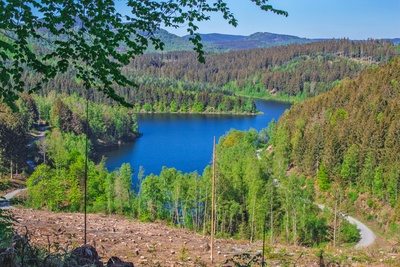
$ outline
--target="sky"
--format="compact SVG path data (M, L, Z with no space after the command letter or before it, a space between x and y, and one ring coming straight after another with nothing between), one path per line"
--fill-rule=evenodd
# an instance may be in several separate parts
M348 38L354 40L358 40L371 38L375 39L388 38L400 38L400 0L271 0L268 2L276 8L284 10L290 13L288 17L277 15L271 12L266 12L261 10L253 3L249 0L226 0L226 2L240 24L236 28L230 25L224 20L220 14L212 14L211 21L198 24L200 33L218 33L240 35L250 35L256 32L266 32L292 35L305 38ZM182 28L177 29L165 28L170 32L180 36L188 34L183 26ZM121 1L116 1L116 5L121 5Z

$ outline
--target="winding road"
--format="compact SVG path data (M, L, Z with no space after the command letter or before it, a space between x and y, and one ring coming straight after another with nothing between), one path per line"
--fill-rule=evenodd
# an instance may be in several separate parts
M364 224L356 219L350 216L343 214L342 213L342 217L351 223L356 225L356 226L360 233L360 237L361 237L358 243L356 244L355 248L362 248L367 247L371 245L375 242L376 236L374 232ZM256 155L259 160L261 159L260 155L259 154L262 150L263 149L259 149L257 150L256 151ZM326 206L320 204L316 204L322 211L325 207Z
M0 208L5 209L10 209L14 207L10 206L9 201L10 199L20 192L26 190L26 188L20 188L22 189L18 189L11 192L2 197L0 197L1 200L4 200L0 202Z
M360 233L360 237L361 237L359 241L356 245L355 248L362 248L367 247L371 245L375 242L376 236L373 231L364 224L361 222L350 216L343 214L342 213L342 217L351 223L356 225L356 226ZM318 204L317 205L321 210L325 209L325 205Z

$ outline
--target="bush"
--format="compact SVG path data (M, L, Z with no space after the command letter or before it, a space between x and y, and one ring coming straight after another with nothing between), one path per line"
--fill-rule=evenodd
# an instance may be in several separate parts
M358 198L358 192L356 191L352 191L348 192L348 197L350 201L351 204L354 205L354 203Z
M354 243L359 241L360 239L360 235L359 231L356 226L356 225L350 223L346 221L344 221L341 227L341 241L344 243Z

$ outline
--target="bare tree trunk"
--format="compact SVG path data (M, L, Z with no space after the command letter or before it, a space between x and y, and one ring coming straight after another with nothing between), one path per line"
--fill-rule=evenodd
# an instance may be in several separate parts
M288 243L289 241L289 213L287 209L286 208L285 214L286 212L286 237Z
M337 200L335 200L334 216L334 236L333 245L336 246L336 237L337 221Z
M338 246L340 246L340 237L341 229L341 225L340 216L338 219L338 233L337 231L338 239ZM339 211L337 212L340 212L341 208L341 193L339 196L339 209L338 207Z
M203 236L207 235L206 234L206 229L207 213L207 207L208 193L208 189L206 186L206 196L205 201L204 214L203 229Z
M12 181L13 178L13 163L11 159L10 167L11 179Z
M211 254L210 259L211 257L211 263L213 263L213 258L214 238L215 224L214 226L215 220L215 215L216 215L214 211L215 207L215 170L216 144L216 139L214 135L213 150L213 156L212 175L212 193L211 197L212 197L211 217L211 240L210 245L211 249L210 250Z
M293 218L293 239L294 245L297 245L297 219L296 215L298 214L294 213Z
M270 210L270 226L271 230L270 239L270 243L273 244L273 232L274 234L273 229L273 203L271 199Z
M254 227L255 213L254 215L255 211L256 198L254 196L253 207L252 215L251 230L251 235L250 240L251 244L253 242L254 232Z

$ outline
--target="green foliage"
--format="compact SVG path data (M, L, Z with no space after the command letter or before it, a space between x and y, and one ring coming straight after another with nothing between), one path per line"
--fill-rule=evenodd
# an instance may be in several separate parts
M398 165L395 165L391 170L389 173L388 178L388 186L387 190L389 197L389 202L392 207L395 207L398 202L400 187L400 180L399 175L400 177L399 169Z
M132 184L132 172L131 167L129 163L124 163L126 164L122 164L116 176L114 184L114 201L116 202L117 212L118 213L122 214L127 213L130 209L130 199Z
M384 187L383 175L383 171L382 166L379 166L375 168L375 173L373 183L373 189L372 194L373 192L374 196L382 200Z
M400 59L396 58L388 63L366 71L355 80L344 80L332 91L310 100L293 105L280 119L276 132L276 138L274 151L277 161L284 170L291 166L299 172L314 177L317 171L317 181L321 191L328 191L330 181L334 181L341 187L359 191L382 202L393 206L398 200L399 191L398 174L398 156L400 152L400 145L398 137L399 122L397 118L400 111L398 103L400 96L396 86L392 81L400 79ZM352 202L355 196L351 195Z
M358 198L358 192L356 191L349 191L348 193L348 197L351 204L354 205L354 203Z
M331 118L330 123L332 126L336 126L338 122L339 122L345 119L347 115L347 112L345 110L341 109L335 111Z
M321 164L318 171L317 176L318 181L318 185L321 190L325 192L329 190L330 188L330 181L328 171L324 163L321 163Z
M346 183L351 184L355 183L357 178L359 174L358 159L358 149L357 145L353 144L348 150L346 154L344 156L341 170L341 174Z
M193 106L193 111L195 112L199 112L199 113L204 111L204 107L203 103L199 102L195 102Z
M360 234L355 224L352 224L346 221L343 221L343 222L340 229L341 233L340 237L342 242L347 243L354 243L360 240Z

